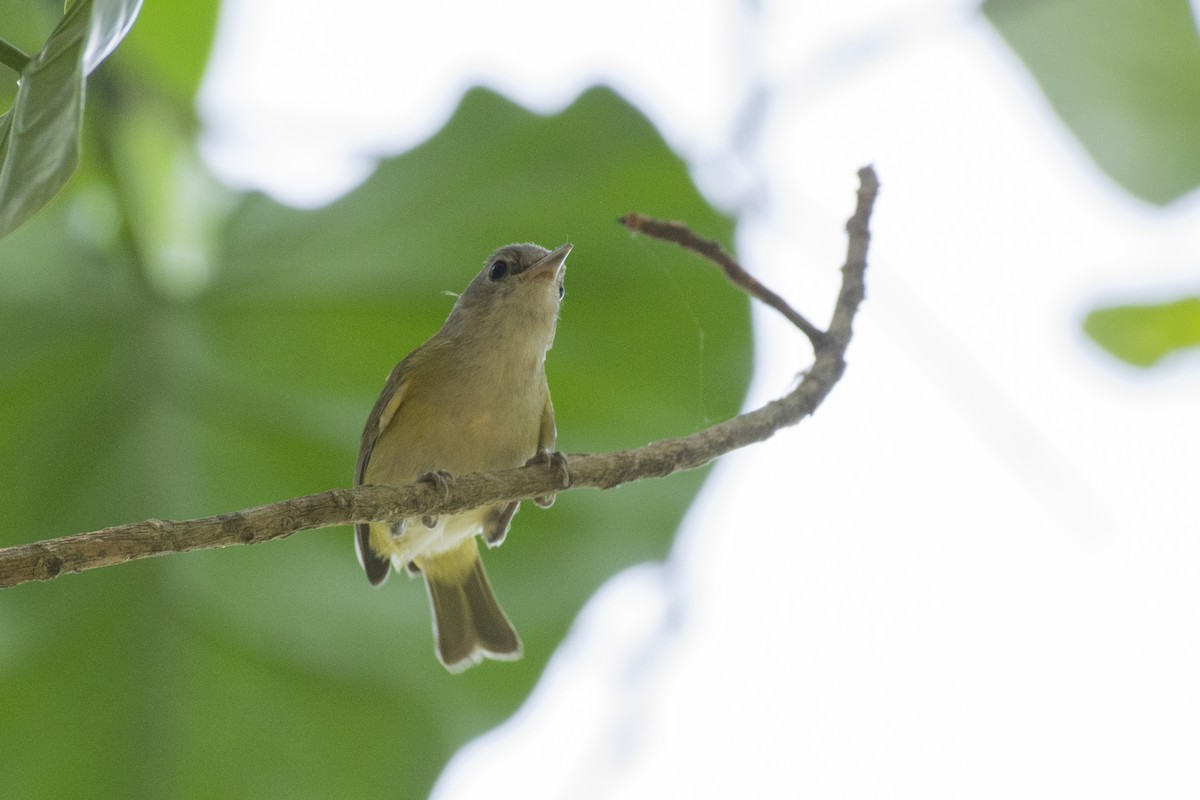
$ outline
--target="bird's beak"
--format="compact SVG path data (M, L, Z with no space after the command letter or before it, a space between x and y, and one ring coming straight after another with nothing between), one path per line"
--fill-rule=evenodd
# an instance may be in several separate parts
M566 243L544 257L524 272L529 279L534 280L541 278L557 279L564 269L565 260L573 247L570 243Z

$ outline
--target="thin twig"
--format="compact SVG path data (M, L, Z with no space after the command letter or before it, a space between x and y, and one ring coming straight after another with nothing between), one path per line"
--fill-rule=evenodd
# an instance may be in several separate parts
M286 537L298 531L369 521L392 521L421 515L455 513L485 505L562 492L561 473L552 465L536 464L507 471L460 476L450 483L448 494L424 481L400 487L371 485L333 490L212 517L177 522L154 520L0 549L0 588L162 554L257 543ZM849 241L843 281L828 333L818 331L815 337L799 323L795 324L814 341L815 360L793 392L760 408L688 436L661 440L640 448L603 454L576 454L569 456L570 487L612 488L628 482L700 467L735 449L764 440L814 412L842 375L854 317L863 299L870 216L879 186L872 168L861 169L857 209L847 225ZM676 222L659 229L657 221L638 216L644 230L683 230L678 236L685 241L704 241ZM700 254L729 271L721 258L699 250ZM761 299L760 295L731 275L732 282ZM794 314L765 299L795 323ZM776 296L751 279L768 297Z
M617 220L632 232L640 233L665 241L671 242L696 253L721 267L731 282L753 297L778 311L808 337L814 348L818 348L824 343L825 333L811 323L781 297L766 287L750 274L716 241L700 237L683 222L659 220L631 212Z
M852 326L856 311L865 296L865 274L870 238L869 224L879 189L878 179L872 167L866 166L857 171L860 182L855 212L845 225L848 236L847 259L842 268L842 284L827 333L832 346L844 352L852 336Z

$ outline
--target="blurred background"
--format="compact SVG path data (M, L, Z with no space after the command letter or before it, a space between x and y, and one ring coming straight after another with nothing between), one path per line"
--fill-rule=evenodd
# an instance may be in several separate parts
M153 517L187 519L350 484L360 427L391 366L434 331L489 251L509 241L574 242L558 336L547 362L565 452L596 452L692 432L785 393L812 357L802 337L675 248L630 236L613 221L628 210L681 220L732 248L750 270L818 323L831 313L860 166L872 162L882 179L864 303L844 378L813 419L702 471L602 492L570 491L548 511L524 508L503 548L484 554L498 596L525 639L526 658L449 676L434 659L424 589L403 578L371 590L355 562L349 529L310 532L270 544L154 559L0 591L0 795L7 797L590 797L1195 797L1200 736L1200 547L1196 504L1200 217L1200 47L1193 8L1178 0L807 2L394 3L208 0L148 3L115 52L88 77L79 172L50 205L0 244L0 545L16 544ZM33 54L61 18L61 3L0 0L0 37ZM0 104L13 103L16 74L0 67Z

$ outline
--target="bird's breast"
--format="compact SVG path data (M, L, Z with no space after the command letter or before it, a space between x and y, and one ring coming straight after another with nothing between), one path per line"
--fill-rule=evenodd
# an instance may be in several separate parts
M547 393L544 374L539 366L513 374L489 370L445 370L439 378L429 380L417 372L406 389L404 399L375 445L366 473L366 483L408 483L427 471L442 470L456 474L521 467L535 453Z

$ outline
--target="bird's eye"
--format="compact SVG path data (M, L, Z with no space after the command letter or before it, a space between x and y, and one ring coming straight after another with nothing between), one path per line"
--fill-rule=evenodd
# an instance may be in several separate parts
M508 262L502 259L499 259L493 262L489 270L489 278L494 281L497 281L501 279L508 273L509 267Z
M559 299L562 300L565 294L565 286L563 282L560 282L558 288Z

